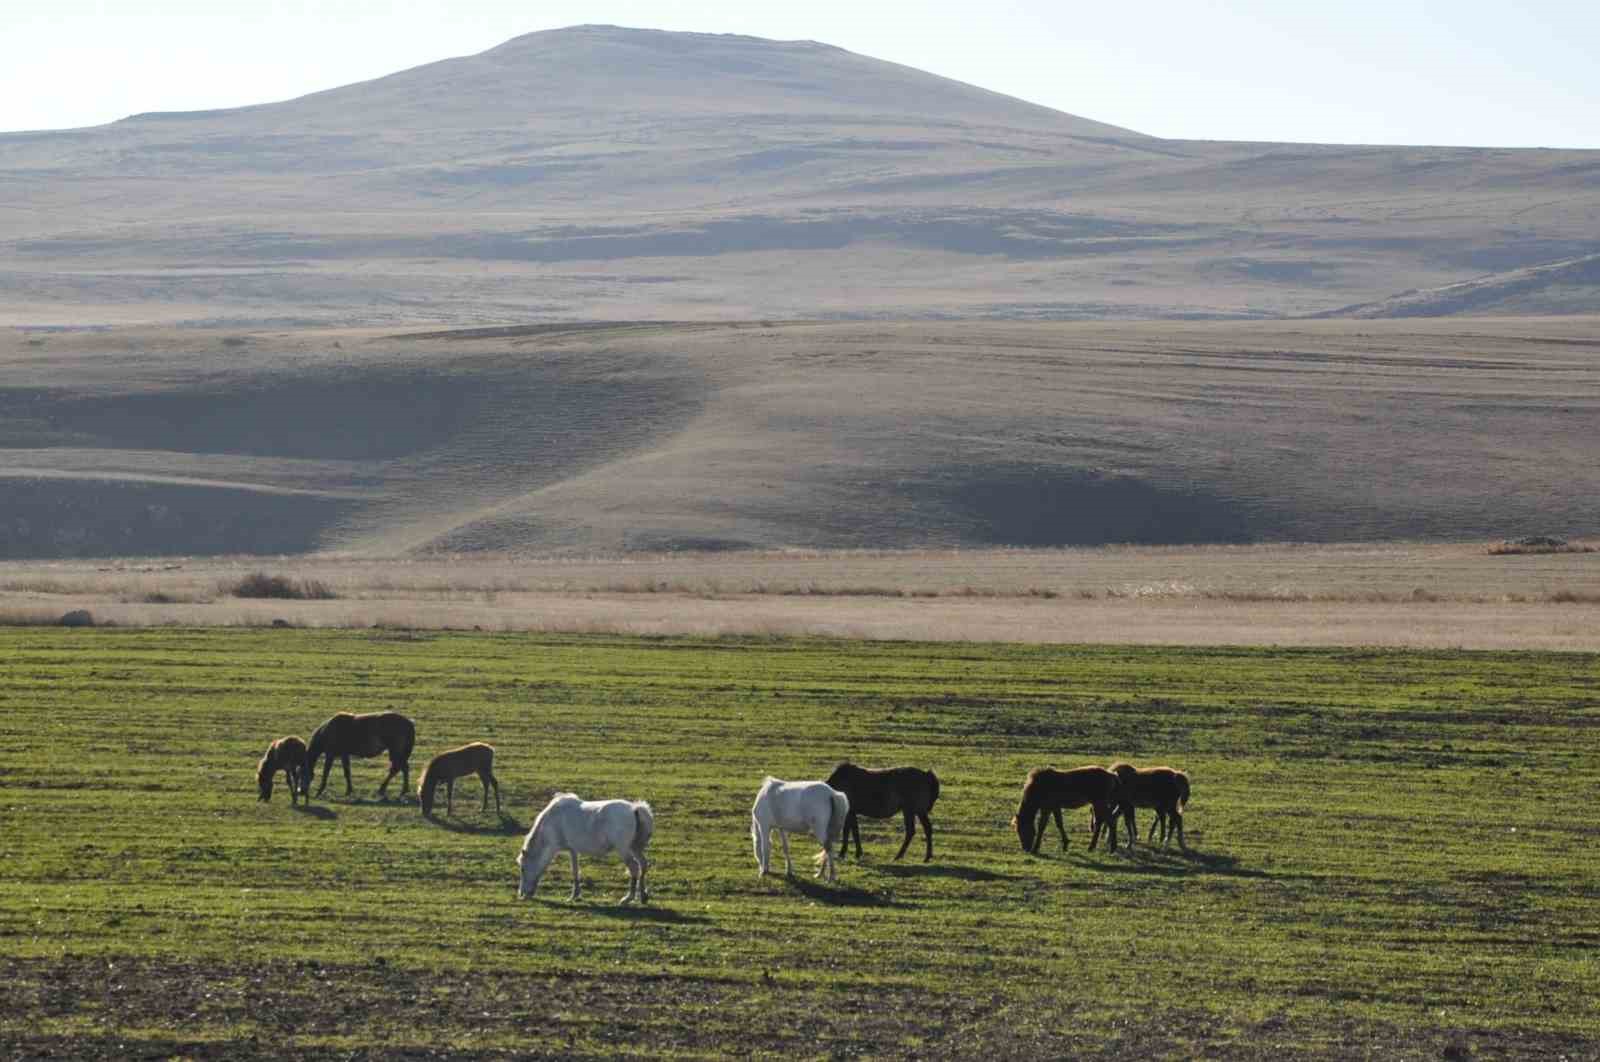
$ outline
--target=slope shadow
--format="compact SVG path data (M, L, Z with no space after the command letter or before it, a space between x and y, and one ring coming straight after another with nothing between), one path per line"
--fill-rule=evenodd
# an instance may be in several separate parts
M486 823L482 822L469 822L435 814L422 816L426 821L449 832L472 835L514 835L524 833L529 829L512 815L501 813L495 821Z

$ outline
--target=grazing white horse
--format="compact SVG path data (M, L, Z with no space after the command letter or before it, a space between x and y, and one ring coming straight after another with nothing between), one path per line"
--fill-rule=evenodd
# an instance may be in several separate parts
M580 899L581 888L577 855L602 855L615 850L629 870L630 886L620 903L649 902L644 878L649 864L644 852L653 832L653 812L646 802L621 800L583 801L573 793L559 793L540 811L516 859L521 869L519 899L531 898L551 861L563 850L570 852L573 880L570 900Z
M760 877L768 874L771 851L771 830L779 831L788 876L793 874L787 831L810 833L822 847L817 876L825 874L830 882L837 879L831 848L839 842L849 810L848 797L821 781L785 782L767 775L758 793L752 809L751 833Z

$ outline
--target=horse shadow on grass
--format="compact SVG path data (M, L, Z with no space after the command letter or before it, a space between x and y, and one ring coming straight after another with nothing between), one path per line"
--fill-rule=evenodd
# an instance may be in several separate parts
M496 821L488 822L465 821L445 816L431 815L424 817L428 822L450 832L471 835L513 835L526 833L529 828L512 815L502 813Z
M328 803L349 806L366 806L382 808L391 808L405 806L416 806L419 800L413 795L386 796L356 794L347 796L332 796L320 797L316 799L325 799Z
M832 906L857 907L909 908L910 905L867 890L835 883L831 884L794 877L787 877L786 883L790 889L820 903Z
M1281 880L1312 877L1305 874L1276 873L1259 868L1242 865L1238 856L1223 852L1205 852L1194 849L1151 848L1147 846L1121 850L1120 858L1107 861L1091 861L1081 856L1079 861L1096 868L1117 873L1131 873L1178 877L1207 875L1262 880Z
M293 812L323 821L336 819L339 815L336 811L329 807L322 805L315 805L307 803L292 806Z
M611 904L593 906L587 909L589 913L626 922L643 922L674 925L707 924L712 923L712 918L706 915L687 913L668 908L646 905L632 905Z
M972 866L930 863L912 864L901 863L871 864L856 863L860 867L897 878L921 878L946 877L968 882L1023 881L1022 875L1007 874Z

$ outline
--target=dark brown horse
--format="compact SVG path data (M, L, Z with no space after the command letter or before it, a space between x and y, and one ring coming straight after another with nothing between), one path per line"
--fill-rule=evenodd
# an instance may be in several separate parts
M306 752L304 772L301 781L301 793L309 798L309 787L318 757L324 758L322 776L317 792L319 796L325 791L329 771L335 756L341 759L347 787L347 797L353 793L350 770L350 757L369 758L387 751L391 770L377 792L386 796L386 787L397 772L403 776L402 794L409 786L409 759L415 744L415 727L410 719L396 712L360 714L337 713L315 731Z
M849 809L841 842L840 857L844 857L853 831L858 860L862 855L858 814L881 819L891 818L897 813L903 814L905 837L895 859L902 858L915 834L915 823L921 821L926 843L925 862L931 860L933 852L932 829L928 814L939 795L940 788L937 776L931 771L913 767L867 769L845 762L838 765L826 781L830 787L846 794L849 800Z
M1053 814L1062 842L1063 852L1069 847L1061 813L1062 809L1072 809L1088 805L1093 809L1095 829L1089 846L1091 850L1096 846L1101 828L1107 823L1111 824L1110 847L1114 852L1117 846L1117 837L1112 813L1119 801L1121 785L1117 775L1104 767L1087 766L1065 771L1036 767L1027 776L1018 810L1012 821L1024 851L1037 853L1048 823L1048 817Z
M284 772L291 796L291 805L295 804L300 793L300 775L304 768L306 749L304 741L296 736L286 736L272 742L258 764L259 801L269 801L272 795L275 775L280 770Z
M1139 769L1125 763L1115 763L1110 769L1117 774L1122 784L1122 793L1119 810L1126 825L1130 846L1136 837L1135 807L1151 808L1155 814L1146 843L1154 837L1157 827L1161 828L1162 844L1167 844L1174 827L1181 847L1187 848L1183 830L1183 811L1191 793L1187 773L1163 766ZM1116 828L1113 819L1112 831L1115 836Z
M420 780L418 794L421 813L425 816L432 815L436 786L442 782L447 787L447 815L453 814L453 781L475 772L479 778L483 789L482 811L486 811L490 786L494 789L497 813L501 812L500 789L493 773L494 748L487 743L475 742L436 755L428 763Z

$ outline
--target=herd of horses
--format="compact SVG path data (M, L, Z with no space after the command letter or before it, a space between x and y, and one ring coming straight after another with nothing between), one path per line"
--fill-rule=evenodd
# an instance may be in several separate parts
M752 805L751 834L759 876L769 874L773 832L778 834L788 875L793 875L788 836L792 832L813 837L819 845L817 876L837 880L833 846L845 858L853 834L858 860L862 855L858 815L882 820L902 816L905 836L894 859L903 858L920 822L925 840L925 863L933 858L933 830L929 816L941 788L935 772L915 767L868 769L847 762L839 764L826 780L786 781L766 776ZM1150 809L1154 815L1146 842L1152 844L1159 830L1163 846L1174 836L1184 849L1183 813L1191 793L1187 773L1164 766L1141 768L1122 762L1071 769L1035 768L1027 776L1012 825L1025 852L1036 854L1053 817L1065 852L1070 847L1062 812L1089 806L1091 813L1090 850L1105 833L1112 852L1118 848L1118 818L1124 822L1130 847L1137 839L1136 808ZM571 793L557 793L539 813L516 858L521 871L519 897L531 898L550 863L563 851L570 853L573 882L571 899L580 898L578 856L617 853L629 871L629 888L621 902L648 902L646 848L654 832L654 818L649 803L619 799L586 801ZM323 765L317 795L324 793L334 758L342 763L348 796L353 794L349 760L387 754L390 770L377 792L382 797L396 774L409 789L409 761L415 745L415 725L404 714L388 711L364 714L337 713L314 732L309 743L291 735L272 741L258 765L259 800L271 800L276 774L284 773L293 803L311 800L310 784L319 758ZM482 785L485 812L491 787L500 812L500 788L493 772L494 747L480 741L434 755L423 771L416 794L423 816L433 816L437 786L446 785L447 815L452 813L453 781L476 773Z

